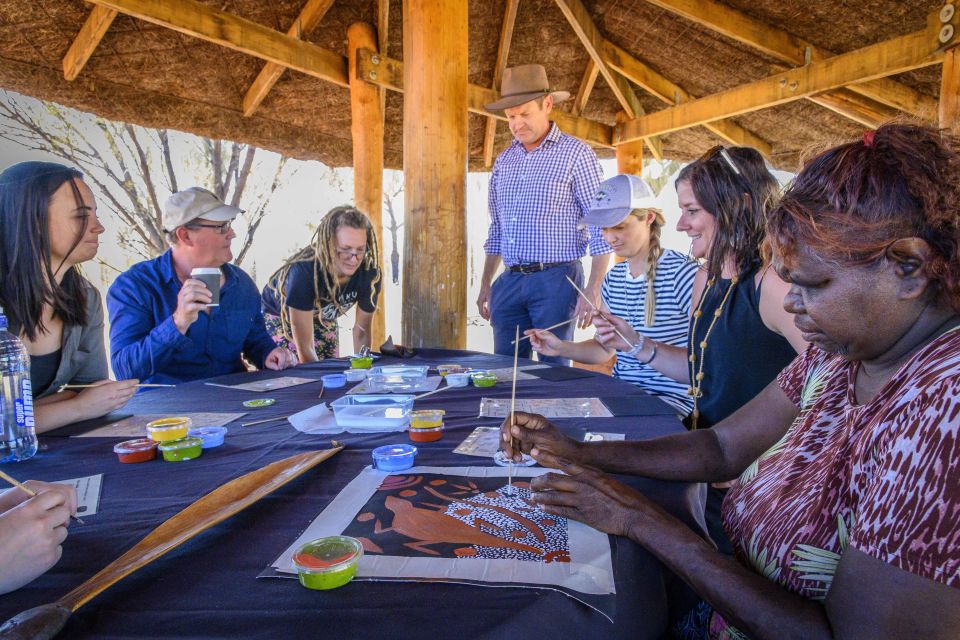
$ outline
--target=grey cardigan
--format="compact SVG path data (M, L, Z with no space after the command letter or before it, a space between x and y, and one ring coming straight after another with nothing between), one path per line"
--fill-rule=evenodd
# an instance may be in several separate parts
M86 384L105 379L109 377L104 341L104 317L101 296L89 281L83 280L87 298L87 325L64 325L61 349L61 361L53 381L45 392L35 397L39 398L55 394L63 384Z

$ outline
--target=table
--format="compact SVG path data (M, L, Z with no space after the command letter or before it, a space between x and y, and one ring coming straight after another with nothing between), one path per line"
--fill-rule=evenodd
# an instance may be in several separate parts
M347 448L274 493L111 587L77 612L60 635L68 638L193 637L282 638L336 637L443 638L660 638L668 623L667 591L661 566L648 552L628 540L611 538L617 590L614 625L592 609L550 589L494 588L460 584L355 582L330 592L309 591L295 581L256 578L370 460L373 447L408 440L403 433L356 435L335 435ZM236 477L289 455L329 447L330 437L301 434L284 421L248 427L231 424L226 444L188 463L121 464L111 450L117 438L74 438L66 435L107 422L103 419L65 428L41 437L41 451L35 458L6 468L21 479L57 480L104 473L99 513L72 527L61 560L51 571L18 591L0 597L0 621L32 607L56 600L136 543L153 528L211 490ZM658 402L627 383L586 371L583 378L559 381L517 381L517 397L616 397L636 400L645 416L556 420L565 432L581 437L588 430L625 433L630 440L681 432L683 425ZM246 420L288 414L315 404L320 384L307 384L265 394L278 400L271 408L244 410L241 401L262 395L210 386L197 381L138 394L122 413L175 413L193 411L251 411ZM480 397L510 397L510 384L498 384L494 389L454 388L418 402L417 408L444 407L446 427L441 441L419 445L418 465L447 466L489 463L451 452L476 426L497 424L498 420L477 418ZM633 478L629 481L697 530L702 531L703 491L700 485ZM422 349L408 364L456 363L483 368L511 367L513 359L470 352ZM346 368L343 360L305 364L283 373L313 378ZM281 375L271 371L245 374L250 380ZM347 391L349 387L323 393L327 402ZM384 358L377 364L390 364L400 360Z

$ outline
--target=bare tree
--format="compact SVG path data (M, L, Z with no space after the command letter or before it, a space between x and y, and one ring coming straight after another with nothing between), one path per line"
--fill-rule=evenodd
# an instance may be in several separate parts
M41 102L0 91L0 137L30 150L52 153L83 170L87 180L100 191L103 206L124 226L119 235L121 244L146 258L156 257L166 249L161 219L162 204L168 194L176 191L201 176L199 185L208 188L229 204L246 208L247 229L236 262L240 264L250 248L257 230L267 212L270 199L282 183L287 158L282 156L275 163L273 179L266 189L252 195L247 189L251 173L264 168L253 165L258 149L249 145L195 137L190 149L175 158L170 132L164 129L150 129L112 121L75 111L50 102ZM187 177L191 155L196 169L187 181L179 179L177 167L181 176Z
M392 182L389 188L385 190L384 197L384 202L391 223L385 228L390 231L392 242L392 249L390 259L391 265L392 281L394 285L399 284L400 278L400 262L399 245L397 235L399 228L403 226L403 222L398 224L393 205L393 199L397 197L403 190L403 181L402 178Z

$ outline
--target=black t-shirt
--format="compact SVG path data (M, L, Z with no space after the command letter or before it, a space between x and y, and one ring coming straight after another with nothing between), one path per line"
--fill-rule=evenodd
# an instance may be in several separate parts
M337 310L331 294L321 278L319 282L320 310L315 304L315 280L317 275L316 262L311 260L297 262L292 265L287 276L285 286L286 303L288 307L304 311L321 312L321 316L326 323L336 319ZM346 283L340 286L338 294L338 303L343 308L348 308L356 302L361 310L371 313L375 311L381 287L379 281L376 285L374 296L370 295L373 280L380 271L376 268L367 270L362 267ZM262 295L262 304L264 312L276 315L280 314L279 297L275 289L276 279L273 279L264 289Z

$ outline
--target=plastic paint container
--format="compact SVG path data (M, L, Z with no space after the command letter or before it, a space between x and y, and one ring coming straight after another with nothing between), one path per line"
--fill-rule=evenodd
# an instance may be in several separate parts
M293 563L298 572L299 580L304 587L317 590L325 590L337 588L350 582L356 573L359 560L363 554L363 547L357 539L346 536L332 536L305 543L293 555Z
M373 358L368 356L354 356L356 357L351 357L350 361L352 369L371 369L373 362Z
M446 384L451 387L466 387L469 383L469 376L466 372L456 373L451 372L445 375Z
M173 441L161 443L158 448L162 454L165 461L172 462L191 460L200 456L202 449L202 439L195 437L187 437Z
M352 382L357 382L365 379L367 375L367 371L362 369L348 369L343 372L347 381Z
M418 429L409 428L408 434L411 441L416 442L431 442L440 440L442 436L443 426L439 426L441 427Z
M275 404L276 400L272 398L262 398L249 400L243 402L243 406L249 408L261 408L270 406Z
M454 373L465 373L467 370L467 368L457 364L443 364L437 366L437 370L440 376L443 377L449 374Z
M182 439L186 437L190 428L192 427L192 420L188 417L169 417L149 422L146 427L149 438L157 442L164 442Z
M407 469L413 466L415 457L417 453L417 448L408 444L393 444L379 447L373 450L372 455L373 461L373 465L376 469L389 472L400 471Z
M144 438L125 441L117 444L113 447L113 451L117 454L121 463L136 463L145 462L156 458L157 450L157 443L152 440Z
M497 379L495 374L488 372L477 372L471 375L474 386L483 388L487 388L495 386Z
M346 376L342 373L338 373L334 374L329 374L321 376L325 389L331 389L343 387L346 383Z
M188 434L191 437L195 437L200 439L202 443L202 449L208 449L218 447L224 443L225 436L228 431L226 427L216 426L210 426L191 429Z
M410 429L426 429L439 427L443 427L443 418L445 411L441 409L428 409L424 410L416 410L411 412L410 417Z

